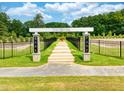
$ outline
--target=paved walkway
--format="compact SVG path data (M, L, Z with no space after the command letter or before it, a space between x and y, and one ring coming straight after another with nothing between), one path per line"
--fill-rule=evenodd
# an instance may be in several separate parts
M64 41L59 41L55 48L53 50L51 54L48 59L48 62L51 63L64 63L62 62L67 63L69 63L72 62L70 63L74 62L74 58L72 54L71 55L71 51L68 46L66 42Z
M50 63L43 65L42 66L34 67L15 67L9 68L11 67L7 68L0 68L0 77L13 77L18 76L16 77L20 76L18 77L27 76L124 76L124 66L84 66L72 63L68 64L67 63L63 64L64 63L60 64L56 63L50 64L52 63L48 64Z

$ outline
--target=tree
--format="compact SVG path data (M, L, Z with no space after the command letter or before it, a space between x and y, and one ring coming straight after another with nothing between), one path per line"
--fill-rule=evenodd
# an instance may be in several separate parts
M9 35L9 34L8 30L9 32L8 28L9 30L10 20L8 15L7 17L7 14L3 12L0 12L0 36L5 38L6 37L10 36Z
M119 11L106 13L93 16L83 17L80 18L75 20L71 23L72 27L84 27L89 26L94 27L94 32L91 33L91 35L95 34L96 35L102 35L103 32L105 32L105 34L108 34L108 31L111 31L113 35L115 33L116 35L123 34L124 34L124 28L123 30L124 20L124 9Z
M29 29L27 28L33 28L34 27L34 23L31 19L30 21L26 21L24 24L25 28Z
M50 23L46 23L45 26L49 28L53 28L51 27L56 28L64 28L65 26L65 28L70 26L66 23L58 22L48 22Z
M15 32L13 30L11 33L11 36L15 39L17 36Z
M0 12L0 22L4 23L4 25L6 25L8 27L10 23L10 19L8 15L6 13L2 12Z
M37 28L40 27L38 28L43 27L46 26L44 24L42 15L39 13L38 15L37 13L33 20L33 27Z
M65 28L70 27L67 23L57 22L48 22L50 23L46 23L45 26L45 27L50 28ZM57 37L64 36L68 33L59 32L61 33L55 33L55 32L52 34L48 34L54 37Z
M2 22L0 22L0 36L7 36L8 30L7 26Z
M102 36L105 37L105 32L102 32Z
M112 32L110 30L107 35L107 36L111 37L112 36Z
M21 36L24 30L23 27L24 29L23 23L19 20L14 19L13 21L12 19L11 27L11 31L14 31L17 35L18 37L21 33Z

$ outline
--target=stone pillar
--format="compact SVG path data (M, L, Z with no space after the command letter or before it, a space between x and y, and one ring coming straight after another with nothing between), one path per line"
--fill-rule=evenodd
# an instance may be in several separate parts
M87 32L85 32L83 36L84 36L84 59L83 57L84 61L90 61L90 34Z
M39 62L40 60L40 39L39 34L35 32L35 34L33 34L33 61L35 62Z

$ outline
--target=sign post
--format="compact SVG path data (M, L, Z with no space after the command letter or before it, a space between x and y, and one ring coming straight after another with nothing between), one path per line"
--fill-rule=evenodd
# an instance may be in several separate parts
M33 61L35 62L39 62L40 60L40 42L39 35L40 34L36 33L34 34L33 35Z
M85 61L90 61L90 34L87 32L85 32L84 35L84 58L83 56L84 60Z

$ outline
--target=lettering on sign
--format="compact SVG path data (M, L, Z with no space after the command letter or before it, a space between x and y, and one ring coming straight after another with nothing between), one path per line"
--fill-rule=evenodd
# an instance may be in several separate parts
M34 53L38 53L38 37L34 36Z
M89 53L89 35L86 35L85 38L85 53Z

